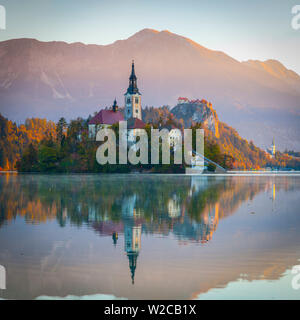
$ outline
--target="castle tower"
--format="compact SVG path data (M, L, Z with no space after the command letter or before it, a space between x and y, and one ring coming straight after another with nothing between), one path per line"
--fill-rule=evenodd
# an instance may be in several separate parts
M141 99L141 95L138 89L137 84L137 78L135 74L134 61L132 61L132 67L131 74L129 78L129 86L124 96L125 96L125 120L127 120L130 118L137 118L141 120L142 120Z

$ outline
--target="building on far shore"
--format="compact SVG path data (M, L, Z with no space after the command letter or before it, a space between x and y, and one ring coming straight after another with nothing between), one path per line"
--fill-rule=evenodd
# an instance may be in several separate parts
M266 153L272 158L274 158L276 153L276 149L274 141L274 139L273 137L272 144L269 148L266 149Z
M178 104L180 104L189 103L189 99L185 97L179 97L178 100Z

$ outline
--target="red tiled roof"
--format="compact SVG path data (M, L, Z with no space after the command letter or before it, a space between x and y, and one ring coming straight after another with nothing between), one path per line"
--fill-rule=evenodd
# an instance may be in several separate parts
M113 110L101 110L98 114L93 117L89 122L89 124L103 124L112 125L120 121L123 121L124 119L124 118L123 114L119 111L114 112Z
M137 118L131 118L127 120L127 128L130 129L144 129L146 125L143 121Z
M183 100L187 101L189 99L184 97L179 97L178 100Z

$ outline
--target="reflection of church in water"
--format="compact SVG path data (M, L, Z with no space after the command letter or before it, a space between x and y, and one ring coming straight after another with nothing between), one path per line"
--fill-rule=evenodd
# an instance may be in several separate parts
M149 234L157 233L167 235L173 233L179 241L179 243L186 243L190 242L205 243L212 239L212 235L216 230L219 220L219 202L211 205L206 205L201 215L201 221L195 221L190 215L186 206L189 201L194 197L198 197L200 193L207 189L207 182L205 178L192 177L188 197L184 201L178 196L176 192L168 199L166 207L161 208L161 216L159 220L148 222L143 219L143 212L138 208L137 201L137 195L133 194L123 197L121 201L121 221L117 223L110 220L98 223L96 229L103 235L111 234L115 246L119 240L118 235L124 233L124 248L128 261L131 277L132 284L134 284L138 259L141 248L141 237L142 231Z
M125 225L124 235L125 249L127 256L129 260L129 266L131 273L132 284L134 284L135 269L136 269L137 264L137 260L141 246L141 225L135 226Z
M135 209L136 195L128 197L123 200L122 212L122 216L124 223L124 249L126 253L129 260L129 266L131 274L132 284L134 284L135 271L137 264L137 260L141 246L141 241L142 225L140 219L140 213Z

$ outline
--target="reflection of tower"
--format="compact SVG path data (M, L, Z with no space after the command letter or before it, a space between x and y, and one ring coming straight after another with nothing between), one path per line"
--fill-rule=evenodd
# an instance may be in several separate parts
M113 232L112 238L113 240L114 246L118 245L117 244L118 237L118 233L117 232Z
M207 189L208 183L208 178L205 176L200 176L202 177L196 176L192 176L191 179L191 184L189 194L191 197L194 193L197 194L200 190L204 190Z
M134 279L137 262L137 258L141 247L141 232L142 228L141 223L137 224L137 220L140 216L139 211L135 209L136 203L136 194L124 198L122 204L122 215L124 219L124 244L125 248L124 249L127 254L129 261L129 266L131 273L132 284L134 284Z
M272 185L272 211L274 211L275 200L276 196L276 188L275 181Z
M131 271L131 274L132 284L134 284L134 279L136 266L138 254L132 253L128 253L127 255L129 259L129 267Z
M122 204L122 216L125 217L134 217L136 213L135 207L136 199L136 194L133 195L128 197L126 197L124 198Z
M175 194L172 198L169 199L168 204L168 214L170 218L177 218L179 217L181 213L180 208L180 204Z
M214 232L215 232L219 222L219 204L218 201L215 205L215 207L213 211L213 213L210 218L211 218L211 222L210 220L211 225L211 229L210 234L208 240L210 240L211 239Z
M135 225L131 223L125 224L124 236L125 238L125 250L127 254L127 256L129 260L129 266L131 273L132 284L134 284L134 281L135 271L137 263L137 259L141 246L141 225L139 225L135 226Z

